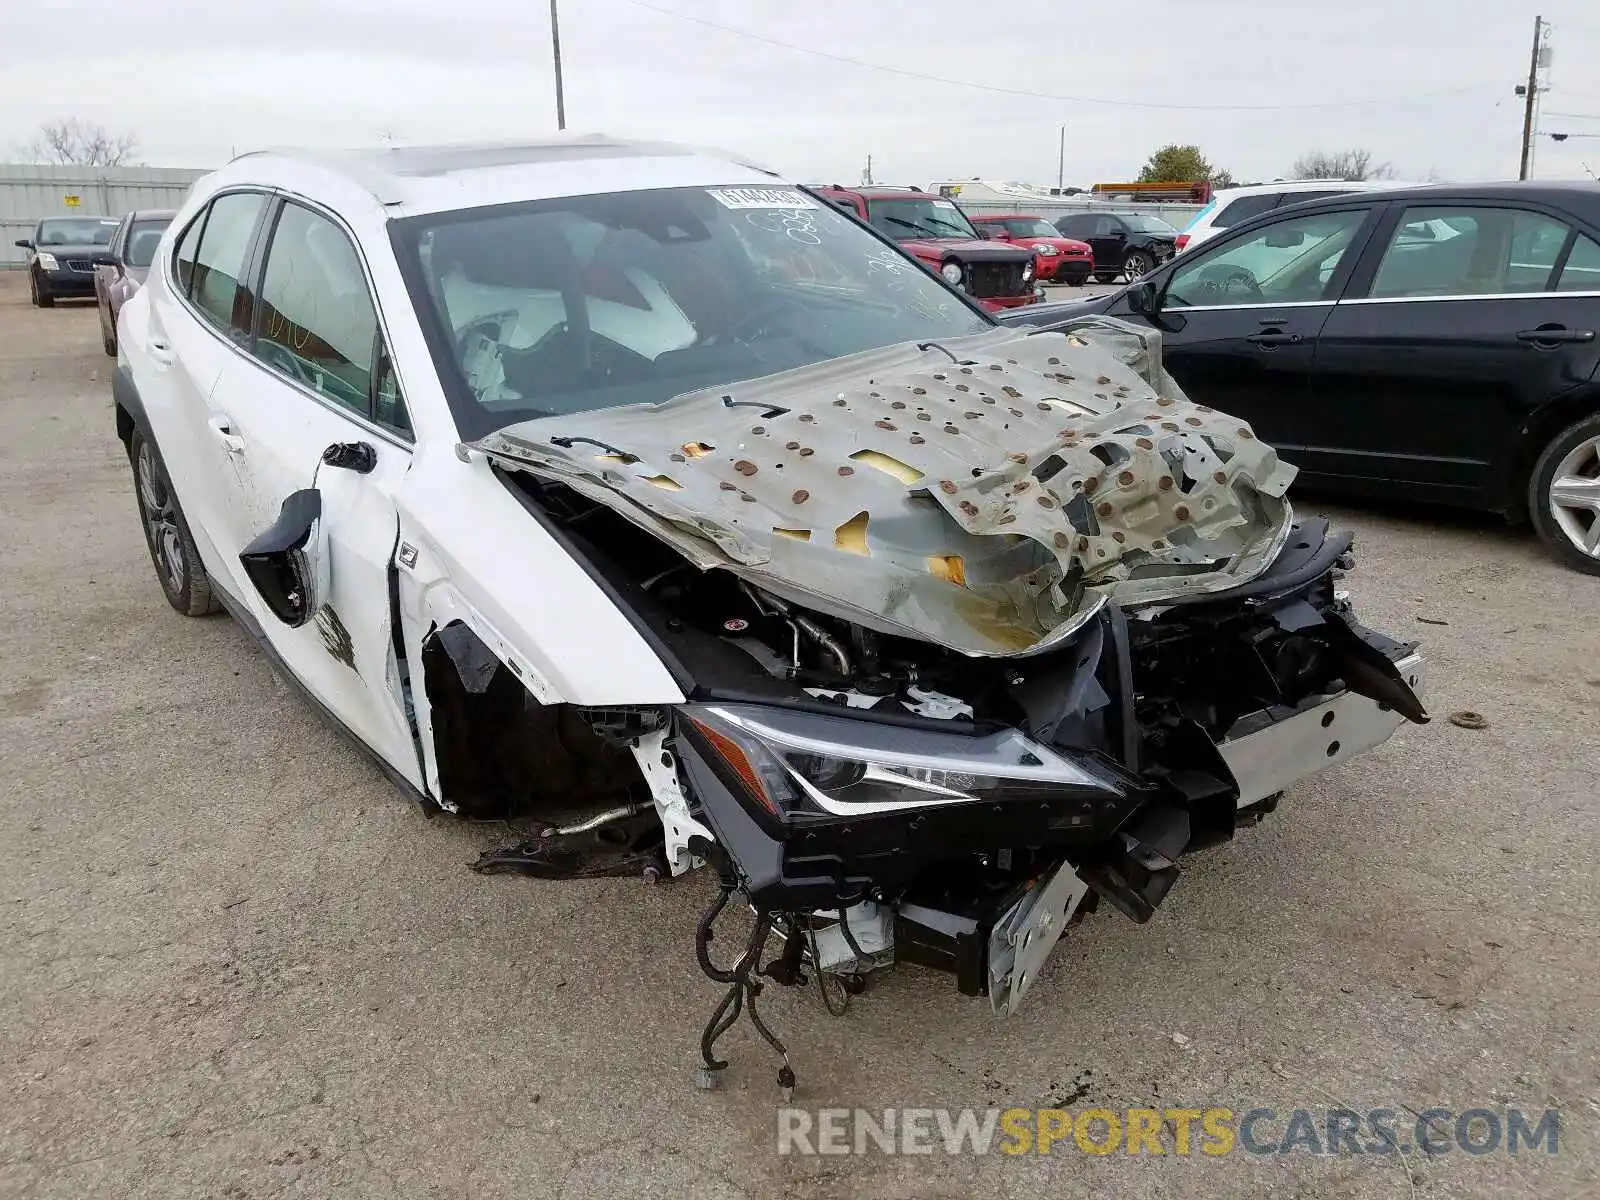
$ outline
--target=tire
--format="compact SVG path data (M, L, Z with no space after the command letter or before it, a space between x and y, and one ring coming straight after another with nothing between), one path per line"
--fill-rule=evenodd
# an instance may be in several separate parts
M1123 267L1123 274L1129 282L1135 281L1151 271L1155 264L1150 256L1141 251L1132 251L1126 256Z
M172 608L184 616L199 617L218 611L221 607L210 586L209 579L184 516L176 498L159 452L138 428L129 441L129 456L134 476L136 501L149 552L162 590Z
M117 356L117 345L114 335L107 335L103 333L102 340L103 348L106 355L114 360Z
M1096 272L1093 277L1097 283L1104 284L1109 284L1114 283L1117 277L1116 273Z
M34 306L40 308L53 308L55 304L55 297L49 294L37 272L30 272L30 298Z
M1581 572L1600 576L1600 413L1570 423L1548 443L1535 462L1528 482L1528 510L1536 533L1555 557L1565 565Z

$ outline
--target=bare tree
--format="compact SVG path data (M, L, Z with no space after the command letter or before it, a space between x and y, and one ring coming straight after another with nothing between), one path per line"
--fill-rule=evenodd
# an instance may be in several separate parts
M132 165L132 158L137 148L137 139L133 134L112 132L99 125L82 122L76 117L44 122L34 138L23 150L37 162L63 165L106 166Z
M1305 154L1295 161L1291 170L1293 177L1299 179L1378 180L1395 178L1395 170L1390 163L1374 163L1371 151L1363 149L1350 149L1336 152L1314 151Z

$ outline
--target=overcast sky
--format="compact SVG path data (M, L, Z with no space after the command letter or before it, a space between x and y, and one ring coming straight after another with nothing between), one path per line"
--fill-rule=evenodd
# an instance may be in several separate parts
M560 0L568 128L728 146L806 180L855 182L869 152L878 180L923 183L938 177L1055 181L1059 126L1067 125L1066 183L1081 185L1133 176L1149 153L1164 142L1193 142L1241 180L1282 176L1306 149L1364 147L1408 178L1515 177L1522 107L1512 88L1526 75L1534 13L1555 24L1542 129L1600 135L1600 122L1552 115L1600 113L1600 2L1593 0L1106 0L1080 4L1043 0L647 0ZM340 146L540 135L555 129L548 14L543 0L0 0L0 157L12 158L42 120L72 115L138 136L140 158L153 165L212 167L236 151L266 145ZM1600 171L1600 137L1537 141L1536 176L1563 179ZM1039 98L910 78L805 53L806 49L993 87L1048 94ZM805 49L792 50L654 11L661 8Z

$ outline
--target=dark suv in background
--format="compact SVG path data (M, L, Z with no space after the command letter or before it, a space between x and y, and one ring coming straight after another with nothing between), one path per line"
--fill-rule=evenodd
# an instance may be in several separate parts
M45 217L37 223L31 237L19 239L14 244L31 252L28 264L31 301L37 307L52 307L57 297L89 297L95 294L94 256L106 252L119 223L116 218L94 216Z
M872 226L949 283L967 293L987 310L1002 310L1033 304L1043 298L1036 285L1034 252L1030 249L986 240L957 205L946 198L907 188L845 188L836 185L812 188L812 192Z
M1102 283L1113 282L1121 273L1131 280L1144 275L1174 255L1178 230L1154 215L1142 214L1085 212L1066 216L1055 221L1055 228L1065 237L1087 242L1091 247L1095 264L1095 279Z

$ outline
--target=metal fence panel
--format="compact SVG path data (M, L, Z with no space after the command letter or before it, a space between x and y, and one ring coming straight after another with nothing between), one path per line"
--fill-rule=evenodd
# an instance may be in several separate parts
M195 169L134 167L86 167L51 165L0 164L0 259L0 268L19 268L26 260L26 251L14 245L16 240L28 236L39 217L58 215L95 215L119 217L134 209L179 207L195 181L207 172Z

